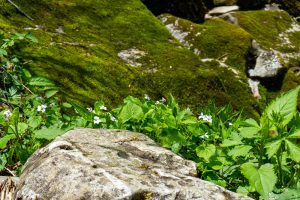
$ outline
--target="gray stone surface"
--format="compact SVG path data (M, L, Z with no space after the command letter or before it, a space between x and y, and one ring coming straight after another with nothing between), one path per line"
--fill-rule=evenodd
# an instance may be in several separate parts
M250 198L241 196L208 182L196 178L196 166L194 162L185 160L166 149L162 148L157 145L143 134L124 131L111 130L77 129L68 132L45 147L37 151L30 158L26 164L17 187L17 196L18 200L27 200L31 199L48 200L60 200L99 199L103 200L122 199L131 199L140 200L144 199L153 200L176 200L190 200L194 199L201 200L219 200L240 199L245 200Z

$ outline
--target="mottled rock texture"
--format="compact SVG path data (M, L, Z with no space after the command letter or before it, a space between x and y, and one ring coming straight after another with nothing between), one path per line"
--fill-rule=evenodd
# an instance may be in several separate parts
M185 160L169 151L156 145L153 141L142 134L124 131L110 130L77 129L68 132L34 154L28 161L25 166L17 188L17 198L20 200L32 200L36 198L40 200L59 200L100 199L104 200L121 199L144 200L142 199L154 200L158 199L165 200L190 200L194 199L201 200L246 200L251 198L241 196L208 182L196 178L196 166L194 162Z

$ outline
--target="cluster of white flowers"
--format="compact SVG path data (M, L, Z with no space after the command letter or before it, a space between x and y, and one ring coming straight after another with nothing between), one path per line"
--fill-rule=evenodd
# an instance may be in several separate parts
M107 111L107 107L103 105L99 107L101 108L100 109L104 111Z
M9 110L8 110L4 112L4 117L7 118L11 117L12 116L12 112Z
M157 105L162 104L166 102L166 100L163 96L162 99L160 101L156 101L155 105L156 104Z
M150 101L151 100L149 96L146 94L144 95L144 99Z
M47 106L43 104L44 105L40 105L37 107L37 111L40 112L45 112L47 107Z
M112 122L116 122L118 120L113 116L111 116L110 119Z
M205 139L205 138L209 138L208 132L207 131L204 135L200 136L200 138Z
M94 122L93 120L94 124L98 124L102 122L100 118L98 116L94 116Z
M200 119L206 122L212 123L212 116L208 115L203 115L205 114L201 113L198 118L199 119Z

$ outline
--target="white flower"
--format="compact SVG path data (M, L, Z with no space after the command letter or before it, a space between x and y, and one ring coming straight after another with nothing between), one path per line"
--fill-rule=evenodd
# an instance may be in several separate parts
M113 116L111 116L110 119L112 122L116 122L118 120Z
M8 110L4 112L5 119L6 118L8 118L12 116L12 114L10 110Z
M166 101L166 100L163 96L161 100L164 104Z
M40 105L37 107L37 111L40 112L45 112L47 107L46 105Z
M227 124L230 126L234 125L230 122Z
M154 104L158 105L162 103L160 101L155 101L157 102Z
M103 105L104 106L100 106L100 109L106 111L107 111L107 107Z
M201 139L209 138L208 132L207 131L204 135L200 136Z
M99 117L98 116L94 116L94 124L99 124L101 121Z
M86 109L90 112L93 112L93 109L90 107L89 107Z
M150 97L146 94L144 95L144 99L150 101Z
M198 118L199 119L201 119L206 122L212 123L212 116L208 115L203 115L205 114L201 113Z
M42 98L43 97L39 96L35 98L38 100L42 100Z
M189 108L190 107L186 108L186 111L190 112L192 110Z

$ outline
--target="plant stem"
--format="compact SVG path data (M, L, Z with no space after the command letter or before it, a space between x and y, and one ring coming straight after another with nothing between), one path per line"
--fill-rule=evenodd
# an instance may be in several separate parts
M279 183L283 188L283 175L282 171L283 173L282 168L282 158L281 154L282 150L282 146L281 146L279 151L277 153L276 158L277 156L277 161L279 169Z

